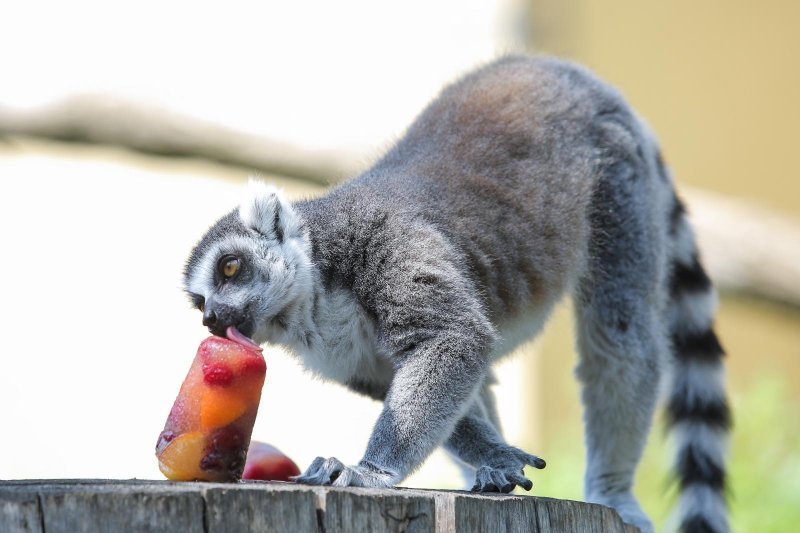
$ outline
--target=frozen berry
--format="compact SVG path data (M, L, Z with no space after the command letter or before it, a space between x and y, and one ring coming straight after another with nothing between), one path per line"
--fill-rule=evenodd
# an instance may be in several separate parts
M242 368L242 372L246 374L250 374L263 375L266 371L266 363L264 359L260 356L251 356L246 358L243 362Z
M216 450L225 452L243 448L244 442L244 438L241 432L232 426L226 426L212 432L209 437L209 448Z
M233 372L230 367L220 362L216 362L212 363L204 363L202 367L204 380L206 384L213 386L227 387L232 383L234 376Z

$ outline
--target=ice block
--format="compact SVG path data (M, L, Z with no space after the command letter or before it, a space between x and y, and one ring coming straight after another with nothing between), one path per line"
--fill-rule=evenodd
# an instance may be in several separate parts
M210 337L202 342L168 417L156 446L156 452L161 472L170 480L238 481L241 477L255 420L266 372L266 364L260 348L233 328L228 328L228 338Z
M291 476L298 476L300 473L298 466L287 456L273 446L264 442L253 441L250 445L242 478L250 480L291 481Z

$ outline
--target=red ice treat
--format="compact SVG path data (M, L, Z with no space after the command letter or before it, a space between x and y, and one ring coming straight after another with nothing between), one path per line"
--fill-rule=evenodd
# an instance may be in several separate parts
M241 478L251 434L255 421L266 371L266 365L260 348L233 328L228 328L228 338L210 337L202 342L169 415L155 448L161 472L170 480L236 481Z
M291 481L290 477L299 475L300 471L297 465L288 457L281 452L276 448L263 442L253 441L250 445L242 478L252 480L279 481Z

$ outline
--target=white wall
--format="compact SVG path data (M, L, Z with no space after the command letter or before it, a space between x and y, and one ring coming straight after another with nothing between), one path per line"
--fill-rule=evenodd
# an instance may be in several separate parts
M410 0L383 2L368 0L307 0L252 2L190 2L147 0L126 3L83 0L64 2L30 0L5 6L0 21L0 104L30 105L48 101L66 92L103 91L154 101L176 110L307 145L355 150L372 149L398 133L444 83L453 77L516 46L514 0Z
M0 478L71 477L160 478L153 453L155 441L199 342L208 334L180 291L180 271L192 244L214 219L237 203L242 175L230 169L122 154L113 150L24 143L0 146L0 332ZM384 147L446 80L504 49L506 15L502 0L425 2L420 0L383 4L348 0L339 2L274 2L258 6L228 2L224 13L189 3L183 5L146 1L119 8L104 2L20 2L5 9L0 21L0 105L34 105L73 92L102 90L157 102L173 109L302 144L364 154ZM269 349L267 381L254 437L280 446L304 468L315 455L334 455L349 463L359 460L380 405L310 379L287 356ZM520 436L523 426L522 386L530 381L514 362L502 371L504 424L511 441ZM455 467L438 456L407 485L460 487ZM281 181L291 195L309 194L309 187Z

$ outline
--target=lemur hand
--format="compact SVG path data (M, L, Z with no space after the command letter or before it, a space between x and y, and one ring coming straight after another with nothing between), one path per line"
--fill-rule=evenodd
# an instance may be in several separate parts
M519 486L526 490L531 490L532 482L524 476L523 471L524 467L529 465L541 470L547 464L542 459L511 446L502 446L496 451L486 465L479 467L476 472L476 481L471 490L475 492L500 492L507 493L513 490L515 486Z
M296 482L305 484L320 485L330 485L340 487L352 486L363 487L389 487L400 481L398 474L378 467L367 461L361 461L358 465L346 466L336 458L329 458L317 457L303 474L294 478Z

